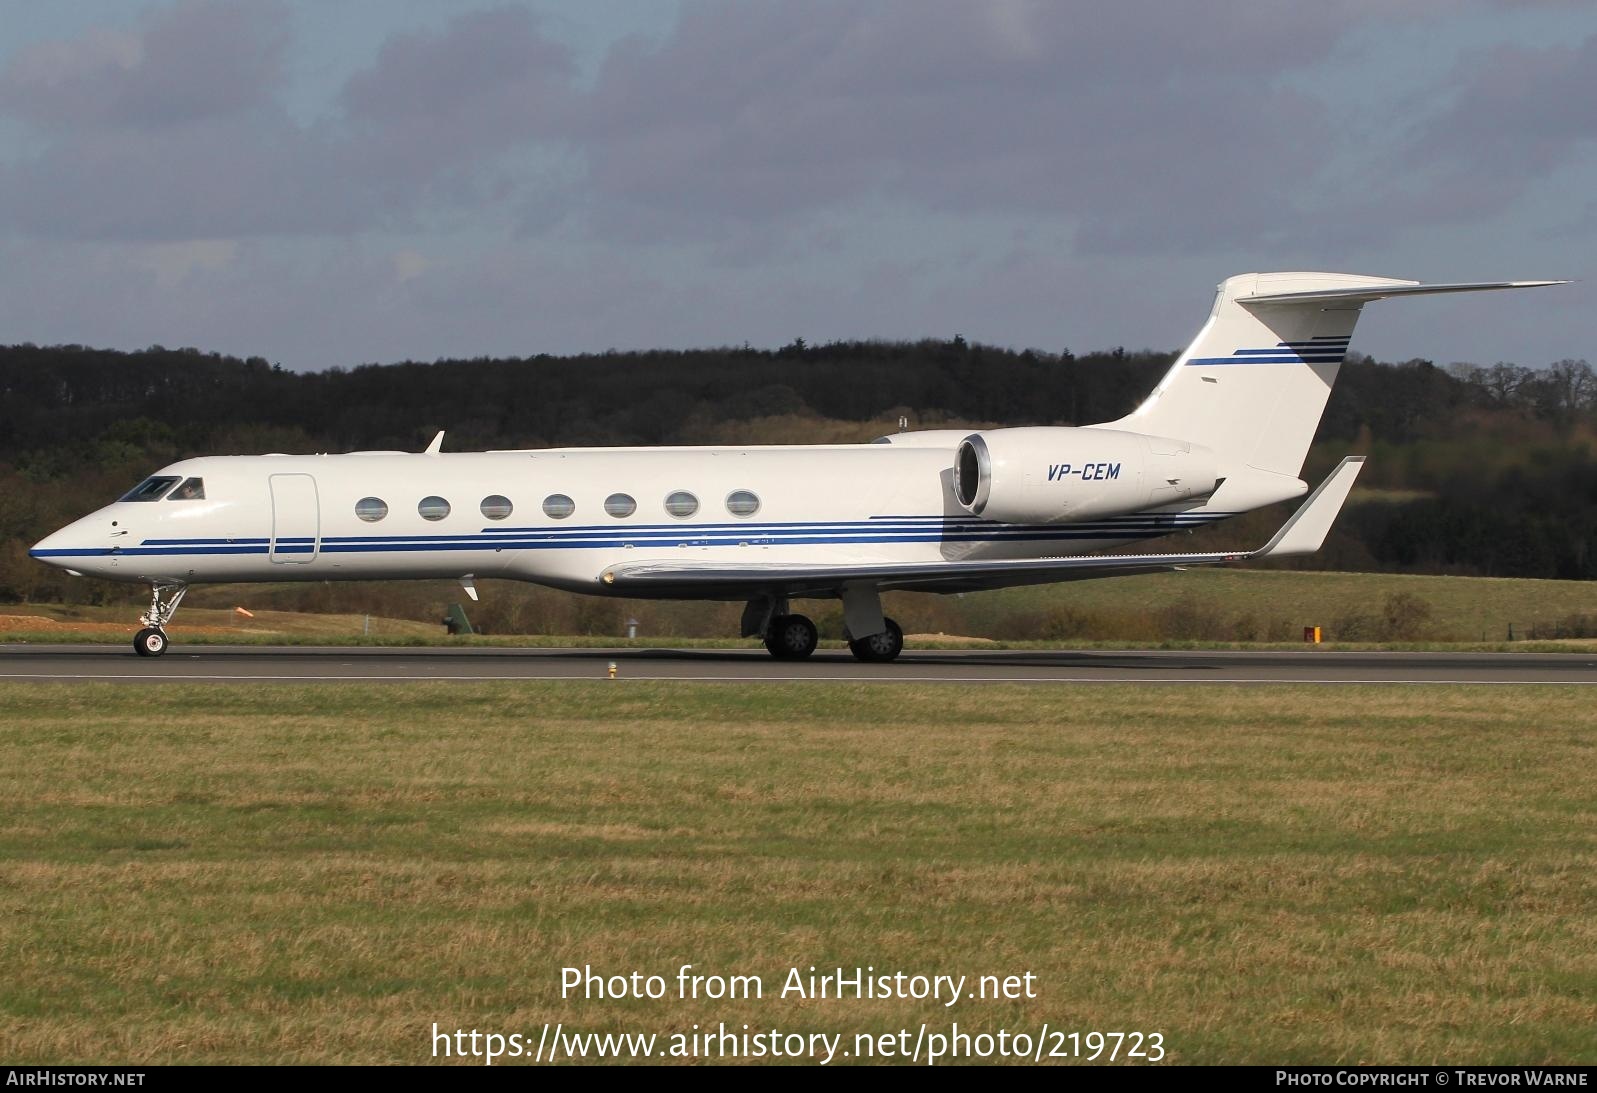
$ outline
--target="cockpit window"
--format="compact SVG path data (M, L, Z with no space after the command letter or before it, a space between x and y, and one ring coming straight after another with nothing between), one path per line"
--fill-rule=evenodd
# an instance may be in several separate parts
M157 501L175 484L181 480L176 476L152 476L139 484L118 500L125 502L140 502Z
M205 498L203 479L196 477L190 477L168 495L166 499L170 501L179 500L196 500Z

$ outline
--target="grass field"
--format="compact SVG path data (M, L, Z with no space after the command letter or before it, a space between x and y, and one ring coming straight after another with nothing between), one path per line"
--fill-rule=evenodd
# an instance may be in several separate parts
M1571 687L1233 688L666 685L598 682L371 686L0 686L0 1057L9 1062L419 1062L431 1059L430 1026L536 1034L545 1020L583 1031L685 1032L693 1023L852 1034L914 1028L1159 1030L1174 1062L1597 1062L1597 726L1589 691ZM1037 976L1031 1001L803 1001L773 997L788 967ZM686 962L705 973L761 975L766 997L739 1001L602 1001L560 997L562 967L673 975Z
M1455 643L1504 640L1511 622L1522 639L1533 624L1554 622L1571 615L1597 616L1597 582L1390 574L1271 570L1211 569L1072 584L1039 590L1018 589L996 592L982 598L983 605L997 616L1043 606L1067 606L1086 614L1131 613L1153 618L1185 602L1198 615L1215 615L1234 620L1249 615L1264 629L1272 622L1282 623L1296 637L1304 626L1320 625L1336 640L1338 623L1353 615L1380 616L1388 597L1402 593L1424 602L1431 610L1421 635Z
M436 624L360 614L295 612L261 609L246 616L225 608L185 607L170 632L192 642L258 642L289 643L368 638L377 641L419 641L439 636L445 628ZM129 642L138 628L141 608L129 605L110 606L32 604L0 606L0 641Z
M1320 625L1328 642L1346 646L1466 644L1515 648L1527 638L1587 641L1562 647L1579 651L1597 635L1597 582L1227 569L1159 574L949 597L890 593L886 607L922 648L938 644L937 635L991 639L1017 646L1300 644L1303 627ZM450 642L440 622L447 604L461 599L458 586L444 582L412 582L401 587L318 585L197 587L170 630L176 643L442 644ZM508 582L483 582L483 603L465 605L474 620L493 619L491 644L622 644L627 617L640 618L640 645L754 645L735 638L741 604L608 601ZM0 641L130 641L140 609L126 604L113 606L0 605ZM799 606L819 622L824 638L841 639L842 611L837 601L803 601ZM346 605L336 612L282 610L290 602L305 606ZM347 605L368 595L373 598L373 614L352 612ZM1409 616L1394 627L1388 617L1393 603L1405 604ZM398 595L388 609L407 618L384 617L376 605ZM241 616L228 605L246 605L254 617ZM519 624L499 626L500 616Z

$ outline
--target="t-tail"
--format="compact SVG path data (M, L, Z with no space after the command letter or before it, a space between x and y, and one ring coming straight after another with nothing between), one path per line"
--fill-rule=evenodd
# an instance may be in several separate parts
M1305 488L1298 478L1364 303L1381 298L1555 285L1568 282L1538 281L1436 284L1376 277L1316 272L1277 272L1236 275L1220 283L1209 320L1143 403L1130 415L1100 427L1184 439L1215 452L1218 475L1231 485L1225 500L1238 509L1297 495Z

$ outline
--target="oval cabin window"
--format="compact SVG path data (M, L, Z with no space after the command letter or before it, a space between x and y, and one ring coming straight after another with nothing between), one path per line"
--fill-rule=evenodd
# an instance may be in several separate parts
M501 495L490 495L481 502L480 509L484 517L491 520L502 520L507 518L513 513L513 505L509 499Z
M542 510L546 516L552 519L564 519L572 515L575 510L575 503L569 496L561 494L555 494L546 498L542 504Z
M699 507L698 499L692 493L685 491L674 491L665 498L664 506L669 515L679 518L685 518L693 515Z
M450 503L440 496L428 496L420 501L418 505L418 513L425 519L431 521L440 521L450 514Z
M615 493L606 498L603 506L606 513L614 518L624 518L633 514L636 509L635 499L629 495L622 493Z
M376 497L365 497L356 502L355 511L358 518L366 522L377 522L385 518L389 511L386 502Z
M726 500L727 509L735 516L743 517L752 516L760 509L760 498L750 490L737 490L729 494Z

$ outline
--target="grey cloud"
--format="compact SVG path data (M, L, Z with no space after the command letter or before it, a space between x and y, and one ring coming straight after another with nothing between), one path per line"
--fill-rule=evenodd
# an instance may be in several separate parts
M1245 7L1222 0L1072 4L896 0L864 5L827 0L810 4L692 1L664 42L624 41L611 51L591 88L580 88L571 51L543 33L536 16L513 6L467 13L436 29L395 35L342 89L338 113L311 128L294 124L272 97L286 22L282 9L196 1L165 10L127 40L101 35L54 47L80 57L55 80L31 53L0 74L0 105L35 121L55 138L37 159L0 167L1 216L30 232L152 238L360 231L460 209L478 215L499 206L532 238L580 213L593 233L613 241L703 242L737 262L811 231L818 216L873 200L962 216L1031 214L1075 225L1077 247L1098 252L1198 251L1243 233L1282 234L1305 217L1298 195L1310 189L1335 137L1326 106L1281 78L1323 58L1368 9L1368 0ZM114 126L116 109L142 121Z
M1169 240L1212 243L1238 224L1287 217L1294 183L1312 175L1328 134L1322 105L1276 84L1279 75L1324 57L1361 5L1241 6L1226 3L1081 5L930 3L752 5L717 1L687 5L675 34L658 49L632 42L617 49L602 68L596 88L571 114L567 135L588 157L591 187L605 201L609 227L643 236L701 233L709 221L790 217L866 195L884 195L954 212L1031 211L1079 218L1085 245L1117 250Z
M42 141L36 155L0 162L0 223L23 234L69 239L172 240L349 231L374 222L367 200L338 177L339 149L290 120L276 101L287 34L287 11L279 4L193 0L157 10L131 30L102 30L23 51L0 74L0 110L32 123Z
M507 167L510 158L540 153L539 140L559 128L559 117L569 109L576 67L569 50L542 33L534 15L520 8L497 8L460 15L439 31L396 35L386 42L373 65L350 78L341 95L340 154L349 179L366 179L394 215L430 200L445 208L486 208L513 204L529 190L549 190L549 183L523 161Z
M1427 226L1473 224L1499 216L1519 202L1534 185L1589 153L1597 134L1597 120L1589 106L1597 92L1597 34L1577 44L1540 49L1506 46L1470 55L1442 82L1419 93L1411 120L1395 122L1387 136L1400 147L1387 161L1372 163L1359 189L1348 198L1327 200L1324 215L1346 225L1341 240L1368 243L1403 230Z
M412 228L424 210L479 209L514 197L519 188L489 170L501 154L526 146L529 134L569 86L572 68L568 52L540 36L530 16L513 9L467 14L437 33L395 36L373 65L350 79L342 97L343 115L309 126L295 122L277 100L276 78L288 16L280 6L198 2L166 9L133 32L100 32L23 55L0 74L0 109L31 121L45 139L39 154L0 163L0 225L44 237L160 240L305 235L343 236L378 227Z
M228 120L198 122L157 132L107 131L63 141L35 160L0 166L0 222L26 234L57 238L155 240L345 233L376 224L376 212L369 193L338 174L339 151L299 128L278 111L254 114L247 128Z
M429 173L449 164L501 153L524 144L553 128L557 114L567 109L576 67L567 48L542 34L532 13L511 7L460 15L440 31L400 34L387 41L373 66L351 77L340 98L352 131L353 155L373 166L410 175Z
M1203 288L1240 267L1386 253L1398 226L1466 221L1510 207L1531 180L1571 162L1591 136L1592 42L1541 53L1502 54L1411 95L1389 116L1348 119L1320 87L1351 32L1392 15L1380 0L1328 0L1321 4L956 2L752 3L695 0L663 39L622 41L588 79L538 18L514 7L477 12L391 38L309 125L289 115L282 80L287 14L276 6L186 2L121 30L25 51L0 70L0 111L31 125L33 141L0 154L0 241L12 259L0 305L17 336L51 299L57 338L139 345L141 339L265 353L299 366L416 355L938 333L1079 348L1152 328L1173 345L1201 315ZM1402 10L1446 19L1454 0L1416 0ZM1148 297L1173 284L1169 319ZM483 242L520 217L522 235Z
M240 114L268 100L279 77L287 39L285 11L278 2L245 3L240 0L188 0L157 12L137 31L100 31L73 41L47 43L22 51L0 74L0 111L58 130L128 126L148 128Z
M1416 166L1437 165L1463 175L1522 183L1568 163L1581 149L1583 143L1597 138L1597 117L1590 108L1597 93L1597 38L1596 34L1577 46L1535 50L1506 46L1472 58L1454 75L1458 89L1448 108L1423 125L1408 158Z
M441 32L420 32L396 35L384 45L374 66L355 75L346 85L342 97L347 110L353 117L390 122L418 118L441 117L463 122L479 117L524 128L547 104L547 96L571 78L575 69L567 48L541 35L533 14L513 7L460 15Z

